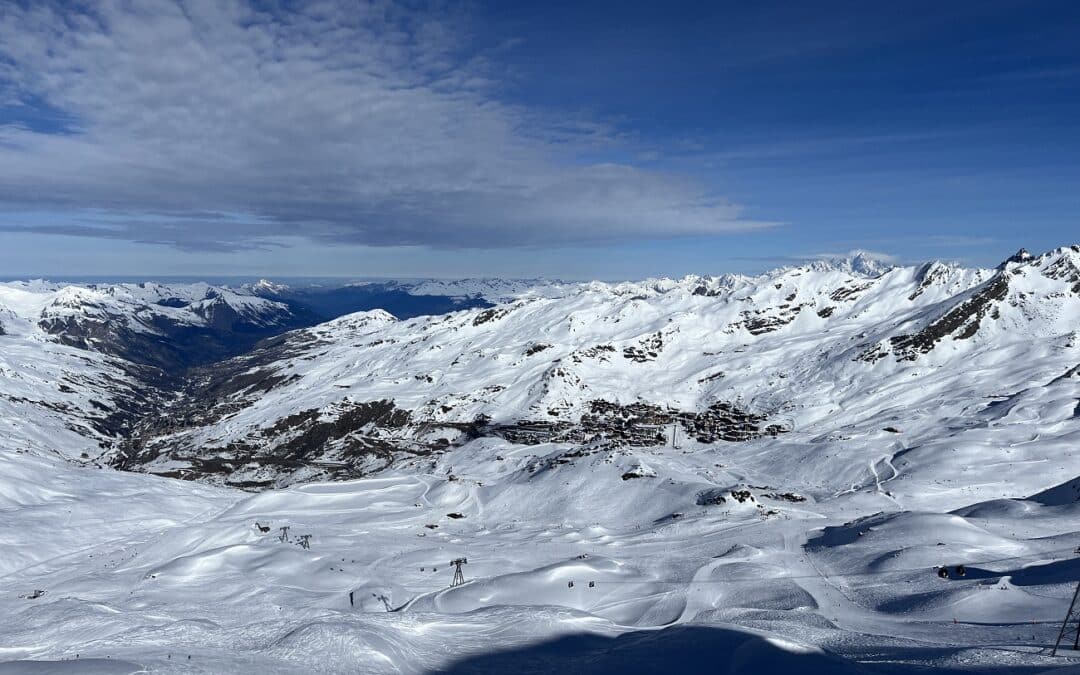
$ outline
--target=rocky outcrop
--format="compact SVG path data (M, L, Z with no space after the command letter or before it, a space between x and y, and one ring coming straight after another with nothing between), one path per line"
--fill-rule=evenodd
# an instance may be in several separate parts
M956 306L915 334L894 336L889 340L898 360L905 361L915 360L921 354L929 353L941 340L948 337L959 340L969 339L979 330L981 320L990 313L995 303L1004 299L1009 291L1009 281L1006 273L999 273L969 298Z

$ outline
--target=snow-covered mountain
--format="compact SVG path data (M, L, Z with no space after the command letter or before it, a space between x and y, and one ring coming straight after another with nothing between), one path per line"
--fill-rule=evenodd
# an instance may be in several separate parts
M592 667L625 673L656 672L669 667L723 672L898 672L930 668L955 673L1041 672L1061 663L1048 656L1080 569L1072 554L1080 540L1080 246L1017 256L991 270L936 263L909 268L824 260L765 274L539 286L515 291L507 303L403 320L377 309L282 333L231 359L190 369L146 396L147 371L93 339L77 344L43 328L44 311L64 289L33 284L0 286L0 404L3 414L0 492L7 528L0 528L0 576L12 593L0 594L1 659L88 659L85 671L126 672L548 672ZM469 583L446 588L459 557Z
M84 462L97 462L104 451L128 439L137 421L159 413L162 402L174 395L177 374L193 363L203 363L244 351L260 339L313 321L304 311L243 292L202 284L106 284L68 285L39 281L0 283L0 401L5 422L11 427L5 446L42 449Z
M0 435L4 452L35 452L92 462L116 442L130 434L137 416L150 410L157 391L146 383L154 378L149 371L117 357L85 350L51 336L37 321L60 293L60 289L40 283L27 284L0 284L0 320L4 328L0 336Z
M20 314L63 343L89 350L120 356L132 362L175 371L196 363L205 363L244 351L261 338L315 322L310 313L284 303L260 297L250 292L205 284L160 284L156 283L64 285L38 281L1 284L10 302L19 293Z
M363 475L485 436L518 442L651 446L681 434L689 442L731 444L784 435L791 438L840 437L855 429L922 426L922 415L947 416L957 425L995 396L1053 380L1077 364L1080 294L1075 289L1080 252L1065 247L1036 258L1010 262L998 270L971 270L940 263L865 271L822 261L754 277L733 276L576 285L553 297L531 292L499 306L402 321L383 311L362 312L282 336L241 357L194 375L189 396L176 403L165 427L148 425L121 463L128 468L214 477L252 485Z

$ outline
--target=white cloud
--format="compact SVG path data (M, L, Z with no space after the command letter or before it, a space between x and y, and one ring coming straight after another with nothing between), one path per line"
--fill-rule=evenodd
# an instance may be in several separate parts
M689 178L617 163L587 163L583 158L620 148L620 136L593 119L558 119L498 99L497 69L485 54L470 50L467 21L450 10L405 11L393 1L297 3L296 11L260 10L229 0L149 1L112 0L93 4L84 12L54 3L7 4L0 11L0 97L61 112L70 122L62 133L28 124L0 125L0 200L7 208L83 213L58 227L62 232L167 243L185 248L254 246L282 235L371 245L514 246L732 232L765 226L742 219L738 209ZM50 225L32 224L24 227L50 232Z

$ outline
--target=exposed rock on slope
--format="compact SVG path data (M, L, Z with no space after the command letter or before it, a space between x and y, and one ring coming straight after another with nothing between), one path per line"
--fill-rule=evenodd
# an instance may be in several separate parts
M193 365L215 361L246 351L260 339L294 328L311 324L315 319L310 314L286 304L205 284L171 285L145 283L61 288L41 310L37 321L41 328L64 344L114 355L136 363L151 365L166 371L176 372Z
M27 284L6 284L7 315L19 320L21 345L46 340L65 359L81 359L102 391L78 403L4 392L8 400L61 416L69 429L88 428L95 446L119 447L109 459L118 467L256 486L361 475L432 457L477 438L497 437L516 443L603 447L754 443L809 428L820 437L842 437L850 432L832 423L836 410L847 410L870 429L905 428L905 420L887 413L903 399L906 407L943 406L1023 388L1001 372L1003 354L1015 354L1031 376L1049 380L1077 363L1080 251L1076 247L1012 258L997 270L969 270L945 264L887 268L820 262L761 275L542 286L537 292L519 290L510 304L400 321L384 311L362 312L271 338L233 359L182 371L183 365L229 351L303 319L289 305L242 290L149 284L67 288ZM84 393L74 384L63 384L61 399ZM965 374L975 367L984 377L969 382Z
M1002 354L1014 351L1031 361L1030 373L1044 373L1052 361L1034 359L1033 341L1048 350L1076 352L1076 340L1069 342L1080 307L1068 270L1076 251L1064 248L995 270L968 270L942 264L859 273L851 267L816 263L752 278L734 276L612 284L586 283L558 297L526 294L510 304L400 322L384 312L360 313L274 339L254 352L199 373L168 418L184 423L144 427L123 466L151 471L186 472L226 481L277 483L327 476L356 475L439 453L478 437L493 436L519 443L645 447L685 442L705 444L747 443L809 428L829 436L846 433L830 423L837 409L856 410L870 428L905 427L904 421L884 413L902 399L914 407L989 395L1009 388L1007 375L993 380ZM348 412L391 402L403 422L392 425ZM964 373L979 367L994 390L974 392ZM312 430L277 424L283 419L304 419ZM265 458L289 457L288 467Z

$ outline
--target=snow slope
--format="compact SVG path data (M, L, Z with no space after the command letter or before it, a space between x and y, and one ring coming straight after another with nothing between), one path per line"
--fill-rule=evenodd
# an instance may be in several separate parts
M940 437L943 427L968 428L992 399L1047 385L1080 362L1079 294L1063 270L1080 258L1071 248L1000 270L968 270L936 263L869 276L824 263L782 270L756 278L728 277L583 285L560 299L532 296L492 308L400 321L382 311L353 314L289 335L197 379L199 415L188 415L181 405L164 434L151 430L132 464L155 470L204 469L197 460L212 456L218 473L239 480L308 480L319 473L312 463L347 464L353 477L394 463L394 457L426 456L477 435L579 442L618 439L645 446L676 433L705 443L783 433L788 442L867 437L890 439L889 447ZM294 477L282 465L263 469L256 455L293 457ZM865 480L867 461L843 473L850 482ZM990 425L1001 408L994 406L981 423ZM1068 412L1068 394L1062 395L1062 414ZM717 404L731 413L718 420Z
M156 283L65 285L37 281L0 283L0 305L7 303L7 310L35 325L55 340L85 350L119 356L128 361L168 371L178 371L190 365L224 358L246 350L259 339L314 322L309 315L284 303L257 296L248 289L236 290L204 284L160 284Z
M195 326L209 326L215 321L215 312L230 311L252 325L269 326L283 323L289 311L284 305L247 292L202 283L190 284L129 283L104 285L64 286L42 283L8 282L4 286L29 292L38 291L41 296L39 316L43 323L68 319L107 318L120 319L131 330L150 333L160 332L158 325L162 321ZM38 307L30 304L23 309Z
M33 320L54 300L57 290L37 285L0 284L0 313L4 329L0 337L0 435L5 452L43 454L93 462L109 448L147 403L145 391L135 374L136 366L118 359L56 342ZM12 505L12 491L0 492L0 507Z
M47 432L30 454L5 441L0 455L5 524L0 581L0 672L553 672L913 672L996 673L1076 672L1080 655L1047 655L1080 570L1074 551L1080 544L1080 247L1008 261L1000 270L968 270L941 264L884 270L820 263L762 275L582 285L557 298L529 295L500 306L401 322L382 312L365 312L275 338L242 357L194 374L187 394L124 455L132 468L206 480L186 481L79 466L52 455ZM24 327L18 364L47 362L80 352L43 340L56 354L30 361L33 327ZM451 560L461 557L467 584L451 588ZM280 485L254 494L208 484ZM58 435L66 456L82 441ZM353 475L362 478L329 483L304 481Z

